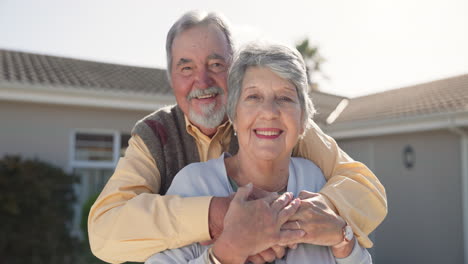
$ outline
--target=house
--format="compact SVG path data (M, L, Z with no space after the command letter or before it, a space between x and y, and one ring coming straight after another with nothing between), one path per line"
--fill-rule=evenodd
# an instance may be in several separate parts
M351 99L347 106L331 125L324 127L325 131L336 139L340 146L354 158L367 164L375 173L386 188L388 200L388 216L374 234L374 259L377 264L395 263L468 263L468 74Z
M341 147L354 158L367 164L381 180L387 190L389 215L372 235L376 246L371 250L375 263L468 263L468 74L432 82L351 99L316 91L310 93L318 112L315 120L325 131L336 139ZM81 204L91 195L98 193L112 173L119 158L123 153L132 128L136 121L164 105L173 104L175 99L167 82L165 70L118 65L6 50L0 50L0 157L9 154L19 154L24 157L39 158L80 176L81 182L76 188L79 200L76 206L76 218L79 219Z
M78 229L81 206L88 197L100 191L111 175L119 158L123 153L129 139L131 130L136 121L162 106L175 103L175 99L167 81L166 70L125 66L5 50L0 50L0 156L17 154L27 158L39 158L65 170L77 174L80 178L80 185L76 186L78 197L75 216L75 228Z
M175 104L175 98L167 81L166 70L119 65L22 52L7 50L0 50L0 157L16 154L26 158L37 158L80 176L80 184L76 186L78 201L75 207L75 228L77 232L81 212L80 208L88 198L100 192L110 176L128 144L131 130L136 121L164 105ZM325 93L316 92L319 104L322 109L317 116L318 123L325 124L327 116L343 98Z

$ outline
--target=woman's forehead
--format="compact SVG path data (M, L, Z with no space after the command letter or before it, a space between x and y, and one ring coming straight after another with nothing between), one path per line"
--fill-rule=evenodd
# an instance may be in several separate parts
M296 92L295 85L290 81L280 76L276 73L267 67L252 66L247 68L243 79L242 86L244 90L265 87L270 87L283 88L291 91Z

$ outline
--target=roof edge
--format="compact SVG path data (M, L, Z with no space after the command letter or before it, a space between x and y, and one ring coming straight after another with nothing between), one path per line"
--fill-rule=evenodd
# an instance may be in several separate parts
M433 130L446 129L463 126L468 126L468 111L459 111L461 112L440 113L409 118L408 117L377 122L367 122L363 121L359 122L351 122L344 124L339 124L330 126L324 128L324 131L335 139L344 139L373 136L379 136L393 134L428 131Z
M23 102L28 102L61 105L66 105L90 107L135 110L152 111L157 109L161 106L175 103L175 97L166 95L152 95L140 93L138 94L132 94L120 92L98 91L91 91L80 88L72 89L66 89L57 87L32 85L21 83L15 83L7 82L0 86L0 100Z

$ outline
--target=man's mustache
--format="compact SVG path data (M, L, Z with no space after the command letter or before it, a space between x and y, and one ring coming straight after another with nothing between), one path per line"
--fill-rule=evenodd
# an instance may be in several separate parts
M187 99L190 100L201 96L210 95L222 95L224 94L224 90L221 88L217 86L213 86L206 89L197 89L192 91L187 95Z

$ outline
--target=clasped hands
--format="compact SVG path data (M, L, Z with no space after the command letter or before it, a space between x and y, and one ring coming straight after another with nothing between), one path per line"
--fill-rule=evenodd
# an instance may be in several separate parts
M298 243L307 243L326 246L332 246L340 243L343 239L342 230L346 222L328 206L321 194L303 191L295 199L290 192L279 195L275 193L269 193L253 188L250 184L240 188L232 199L213 198L210 208L210 229L211 235L214 240L213 251L217 257L224 263L244 263L248 261L257 264L273 261L274 259L281 258L286 254L287 248L295 248ZM212 210L212 206L219 208L225 208L225 210ZM221 216L225 221L218 221Z

